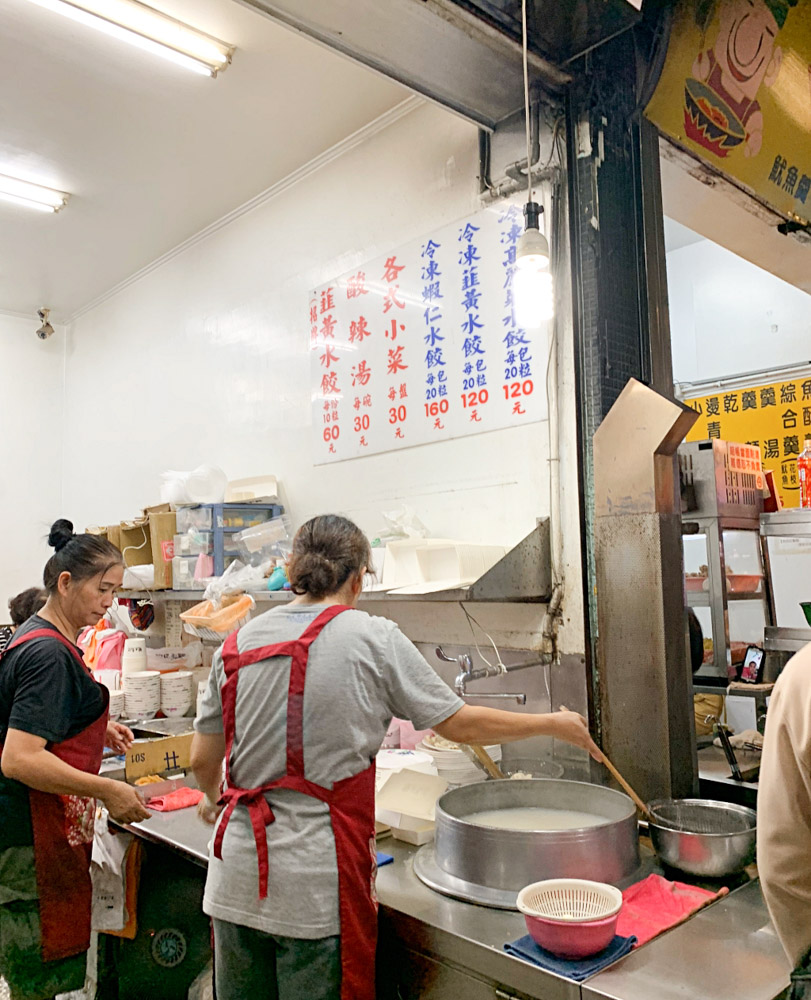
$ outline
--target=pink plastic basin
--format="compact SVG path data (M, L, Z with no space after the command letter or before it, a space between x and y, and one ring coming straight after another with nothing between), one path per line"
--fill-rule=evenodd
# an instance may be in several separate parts
M581 959L595 954L605 949L614 938L619 912L599 920L581 922L552 920L548 918L524 914L526 924L529 934L539 946L552 954L565 959Z

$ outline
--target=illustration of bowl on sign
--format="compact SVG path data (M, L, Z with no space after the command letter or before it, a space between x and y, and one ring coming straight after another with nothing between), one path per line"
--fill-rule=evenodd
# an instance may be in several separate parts
M710 88L700 81L693 78L687 78L685 82L685 106L684 123L687 136L721 157L727 156L729 150L743 142L745 138L745 129L739 119L729 106Z

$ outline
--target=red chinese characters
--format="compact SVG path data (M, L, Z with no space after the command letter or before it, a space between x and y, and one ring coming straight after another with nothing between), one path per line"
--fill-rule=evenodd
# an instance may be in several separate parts
M397 262L397 257L393 255L387 258L383 267L382 281L385 287L382 311L388 322L384 331L386 339L393 345L386 349L386 374L391 377L401 376L410 368L406 358L406 343L397 341L407 331L403 316L386 316L392 309L405 311L405 300L400 291L401 274L406 270L406 266ZM389 401L393 404L388 411L388 423L397 439L405 439L403 427L407 419L408 410L406 404L399 401L407 399L408 393L407 383L402 382L398 385L390 382L388 392Z
M340 437L339 404L342 393L339 383L339 371L337 367L341 360L335 344L335 336L337 325L335 314L335 288L327 287L310 303L311 337L311 348L319 352L317 356L320 375L319 387L322 400L323 441L331 454L337 454L337 444Z

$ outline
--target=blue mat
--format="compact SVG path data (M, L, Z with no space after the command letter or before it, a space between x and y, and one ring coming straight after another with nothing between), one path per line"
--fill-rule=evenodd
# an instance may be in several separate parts
M532 963L546 970L574 981L581 982L601 971L629 953L638 940L634 937L624 937L616 936L606 949L599 953L580 960L570 960L559 958L539 947L528 934L503 946L508 954Z
M378 851L376 855L377 861L377 866L380 867L389 863L393 862L393 856L379 852Z

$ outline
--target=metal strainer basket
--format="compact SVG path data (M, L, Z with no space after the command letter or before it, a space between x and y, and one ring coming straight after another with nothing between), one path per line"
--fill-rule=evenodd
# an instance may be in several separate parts
M756 815L753 810L733 804L708 800L661 800L649 804L649 808L657 825L673 830L688 833L726 835L751 832L756 826Z
M649 830L654 849L664 864L698 876L720 878L739 872L754 860L756 836L756 812L745 807L729 803L698 799L665 799L649 803L651 818Z

